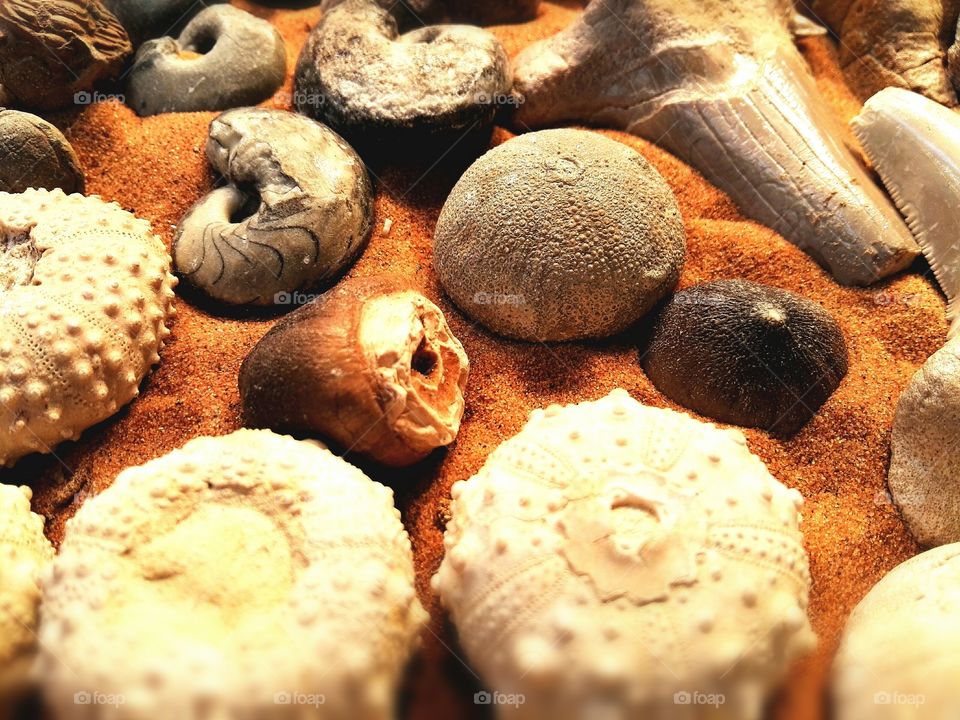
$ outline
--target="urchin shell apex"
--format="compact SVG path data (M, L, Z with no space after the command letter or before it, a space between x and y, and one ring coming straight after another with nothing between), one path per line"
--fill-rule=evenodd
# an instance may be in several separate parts
M170 274L170 258L161 240L153 234L149 223L97 198L32 189L19 194L0 193L0 444L0 464L10 465L29 452L50 452L60 441L77 438L86 428L109 417L138 394L140 382L159 359L159 352L170 332L165 324L173 315L175 277Z
M806 614L811 578L799 528L802 497L774 479L737 430L722 430L674 411L643 406L620 389L599 401L535 411L521 432L498 447L475 476L453 486L452 518L444 535L446 554L433 585L451 615L470 662L490 690L525 695L525 718L583 718L604 702L628 717L673 717L675 692L721 693L727 699L714 716L731 720L753 720L761 716L764 700L793 660L810 649L815 640Z

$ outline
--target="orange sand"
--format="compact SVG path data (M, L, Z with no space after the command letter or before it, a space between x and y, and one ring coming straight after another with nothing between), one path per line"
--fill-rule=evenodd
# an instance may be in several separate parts
M811 613L821 643L817 653L793 670L772 714L788 720L820 719L828 667L846 615L883 573L918 551L884 494L890 430L897 399L909 378L945 337L944 303L924 267L867 290L838 287L812 260L773 232L743 220L729 200L682 163L646 142L621 133L604 132L642 152L676 190L689 235L689 252L681 286L717 279L741 277L796 291L823 304L840 321L850 349L850 371L840 388L800 435L787 443L747 430L750 445L782 482L801 491L806 499L804 527L814 580ZM409 677L406 718L474 717L472 695L479 684L468 668L428 584L442 557L442 531L451 483L475 473L491 450L520 429L531 409L598 398L620 386L644 403L676 407L657 392L642 372L631 336L609 342L546 347L503 341L474 326L443 298L431 268L432 231L444 199L456 177L448 172L425 173L425 168L377 170L376 229L369 248L350 273L362 276L388 270L408 275L443 308L473 362L466 418L456 446L405 472L367 468L375 478L394 487L414 544L420 595L433 618ZM36 490L35 509L49 517L48 533L58 543L66 520L86 498L105 489L121 469L166 453L195 436L225 434L241 426L237 381L238 365L274 320L223 319L180 300L178 317L158 370L144 383L142 396L118 416L87 432L81 441L57 449L59 458L30 458L0 477L4 482L30 482ZM88 190L149 219L167 242L185 210L212 187L213 178L202 153L211 113L160 116L141 120L125 106L111 102L51 117L73 141L88 177ZM803 48L828 102L844 121L859 108L840 77L829 39L806 39ZM577 16L578 5L570 1L545 5L535 23L494 29L512 55L530 43L558 31ZM274 22L287 41L291 73L304 36L319 17L319 10L273 10L234 0L236 4ZM289 108L290 81L267 105ZM381 231L387 218L394 222L389 236ZM498 129L495 143L511 136Z

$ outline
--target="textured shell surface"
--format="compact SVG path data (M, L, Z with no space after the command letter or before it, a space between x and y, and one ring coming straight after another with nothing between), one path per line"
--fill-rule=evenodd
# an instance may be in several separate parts
M8 693L16 693L24 679L36 647L36 631L40 598L39 580L43 569L54 557L53 547L43 534L44 519L30 511L31 492L29 488L0 485L0 702L4 701Z
M224 303L269 305L276 302L276 295L305 289L338 276L362 251L372 230L373 212L372 188L363 161L342 138L324 125L292 112L259 108L239 108L222 114L212 122L205 153L214 169L225 176L231 184L213 191L193 206L180 223L174 245L175 268L186 282L211 298ZM259 203L255 211L238 223L232 218L253 200Z
M0 463L9 465L30 452L50 452L61 440L78 438L83 430L107 418L139 394L139 384L159 358L159 352L169 334L166 323L173 315L175 277L170 274L170 258L161 240L153 234L149 223L97 198L33 189L17 194L0 193Z
M53 706L70 714L74 693L96 691L125 697L111 718L196 718L201 707L218 717L258 717L391 718L395 690L404 665L414 647L425 615L416 597L410 543L389 490L315 442L299 441L264 430L241 430L227 436L197 438L168 455L122 472L111 487L85 503L68 524L60 553L44 583L41 634L43 665ZM299 696L325 698L312 707L283 699Z
M947 314L950 325L949 336L954 337L960 327L960 310L957 306L957 297L960 292L960 245L957 230L960 225L960 207L957 202L960 192L960 118L957 113L919 94L898 88L886 88L870 98L851 123L852 129L906 220L948 300Z
M905 720L909 718L928 720L949 720L955 717L959 694L956 679L960 671L960 619L956 611L960 586L960 544L950 544L927 551L906 561L884 576L855 608L848 621L834 664L834 700L837 720Z
M708 716L741 720L760 717L765 697L795 657L808 651L815 640L806 613L811 578L799 528L802 497L774 479L737 430L722 430L677 412L643 406L621 389L598 401L535 411L522 431L496 449L473 479L453 485L452 520L445 534L446 555L433 584L452 616L468 658L491 690L525 695L519 716L527 718L580 718L605 709L626 716L700 717L674 704L674 693L722 694L726 700Z

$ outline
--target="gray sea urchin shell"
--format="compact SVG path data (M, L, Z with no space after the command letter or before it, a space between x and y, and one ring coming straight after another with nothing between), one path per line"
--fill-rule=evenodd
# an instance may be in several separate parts
M400 36L394 17L372 0L348 0L328 12L312 31L298 59L294 101L297 110L330 125L364 154L416 152L421 155L449 150L452 145L464 142L464 137L486 138L493 125L497 98L510 92L509 62L499 41L490 33L477 27L453 25L424 26Z
M225 112L211 123L206 152L211 165L231 182L198 201L181 220L174 244L174 267L190 286L221 303L267 305L278 302L277 295L308 288L339 275L361 252L369 236L373 220L372 189L364 164L351 147L329 128L300 115L280 110L241 108ZM242 221L236 217L257 200L260 206Z
M272 95L283 82L286 70L286 54L282 37L270 23L229 5L215 5L204 10L191 20L177 39L164 37L144 43L136 55L128 80L128 103L142 116L162 113L221 110L259 103Z
M741 426L762 428L774 434L788 436L797 432L834 391L847 372L847 350L841 330L834 319L820 306L799 296L780 289L739 280L706 283L677 293L664 308L642 361L644 369L657 388L672 400L705 416Z
M39 117L28 113L0 108L0 192L19 193L29 188L48 189L60 188L67 193L83 192L85 183L76 153L65 136L53 125Z
M629 327L677 283L685 254L685 232L674 195L660 175L637 152L623 144L589 131L562 129L521 135L486 153L465 172L448 197L436 227L434 253L436 269L442 286L461 310L496 333L513 338L535 341L553 341L610 336Z

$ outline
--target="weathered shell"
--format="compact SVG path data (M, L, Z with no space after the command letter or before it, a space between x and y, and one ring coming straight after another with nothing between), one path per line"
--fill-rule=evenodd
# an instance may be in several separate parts
M921 95L898 88L888 88L869 99L860 114L852 120L851 127L907 222L948 300L947 315L950 324L949 337L955 336L960 326L960 308L956 305L960 291L960 244L957 239L960 221L960 120L956 113Z
M44 519L30 511L31 492L29 488L0 485L0 703L5 704L22 689L29 668L35 654L40 595L39 580L43 569L54 556L53 547L43 534Z
M794 4L782 0L608 0L591 3L576 22L557 36L527 48L514 61L515 89L525 100L517 109L517 125L535 127L569 121L621 128L659 144L693 166L733 199L744 214L774 229L820 262L843 284L867 285L907 267L919 252L899 214L844 145L842 130L833 119L787 29Z
M187 211L178 228L173 250L176 272L192 287L220 303L266 305L287 302L288 295L335 278L355 260L367 243L373 224L372 187L362 160L344 140L328 128L305 117L285 111L256 108L240 108L223 113L211 123L206 152L210 164L231 183L208 194ZM256 208L243 219L236 219L249 207Z
M948 720L955 717L960 694L956 682L960 669L960 618L956 610L960 591L960 544L952 544L927 551L897 566L880 581L855 608L848 621L834 665L835 717L839 720L903 720L910 718L929 720Z
M0 193L0 429L0 463L9 465L30 452L49 452L64 439L76 439L84 429L107 418L136 396L141 381L159 359L159 351L169 333L165 323L172 317L175 279L169 272L171 260L161 240L152 233L149 223L97 198L32 189L20 194Z
M78 158L72 146L60 130L40 117L24 112L0 108L0 192L18 193L30 188L54 189L58 187L68 193L83 192L85 182Z
M612 717L675 717L675 694L721 695L726 699L709 717L737 720L759 719L765 697L794 658L810 649L814 639L806 614L810 577L799 528L802 497L773 478L737 430L721 430L673 411L642 406L621 389L598 401L535 411L522 431L496 449L473 479L453 485L452 517L445 535L446 556L433 583L452 617L467 656L491 691L524 696L523 718L585 718L605 707Z
M227 436L198 438L166 456L122 472L111 487L84 504L67 526L60 553L43 588L42 663L50 701L60 717L73 717L74 693L96 693L127 699L117 708L99 704L88 718L199 718L394 718L395 689L426 617L416 597L410 542L393 502L393 493L317 443L299 441L265 431L242 430Z

